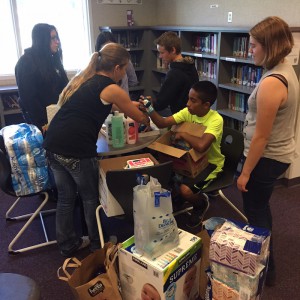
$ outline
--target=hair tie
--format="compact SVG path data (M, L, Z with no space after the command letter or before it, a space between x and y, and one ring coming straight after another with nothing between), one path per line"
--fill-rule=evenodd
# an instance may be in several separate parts
M98 56L101 57L101 53L102 52L98 51Z

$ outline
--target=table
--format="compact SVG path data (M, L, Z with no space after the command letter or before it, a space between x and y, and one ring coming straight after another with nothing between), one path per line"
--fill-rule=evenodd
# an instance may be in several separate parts
M145 148L156 140L159 136L160 135L155 135L144 137L139 137L136 143L134 144L125 144L125 146L121 148L114 148L112 145L108 145L107 141L104 135L100 132L98 137L97 144L97 150L98 156L111 156L127 154L128 153L137 151L142 149Z

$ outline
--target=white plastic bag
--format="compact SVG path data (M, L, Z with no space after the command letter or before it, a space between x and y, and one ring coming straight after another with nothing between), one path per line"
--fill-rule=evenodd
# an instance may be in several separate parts
M178 246L179 240L177 224L172 212L173 212L171 196L170 192L162 188L160 184L156 178L150 177L149 182L145 185L141 184L134 187L133 192L134 197L133 201L134 231L136 252L142 255L146 255L152 259L160 255L177 246Z

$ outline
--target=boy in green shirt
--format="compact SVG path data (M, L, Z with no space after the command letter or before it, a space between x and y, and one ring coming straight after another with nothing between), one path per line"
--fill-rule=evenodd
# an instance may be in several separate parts
M150 117L157 127L163 128L178 124L185 122L197 123L206 126L204 134L200 137L196 137L186 133L180 132L174 133L174 140L183 140L191 146L195 150L201 153L208 151L208 167L204 170L193 180L189 178L183 178L180 185L179 190L181 196L185 201L189 201L193 205L193 209L189 224L186 224L190 227L195 227L200 224L209 206L208 199L201 194L201 189L209 185L210 182L215 179L222 170L224 163L224 157L221 153L220 146L223 130L223 118L218 112L211 109L217 97L217 88L211 81L199 81L192 86L189 92L189 98L187 103L187 107L169 117L164 118L154 111L152 105L145 100L144 103L146 110Z

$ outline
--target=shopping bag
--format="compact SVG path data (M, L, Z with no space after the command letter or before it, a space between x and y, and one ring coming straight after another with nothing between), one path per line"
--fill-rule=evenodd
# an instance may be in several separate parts
M106 243L102 249L99 249L89 255L81 261L74 257L66 259L62 267L58 269L57 274L58 278L67 282L76 298L82 300L122 300L119 290L119 286L115 260L117 259L118 246L111 243ZM69 272L72 268L74 269L72 273Z
M140 184L134 187L133 192L134 197L133 202L134 229L135 245L135 249L138 254L145 255L153 259L175 247L178 246L179 242L178 228L173 213L171 194L168 190L163 189L156 178L150 177L148 184Z

